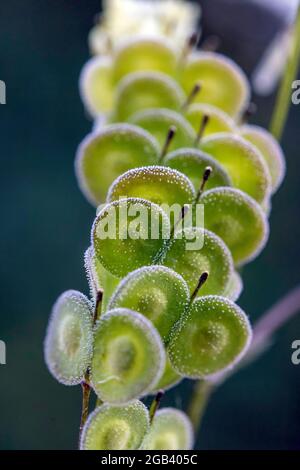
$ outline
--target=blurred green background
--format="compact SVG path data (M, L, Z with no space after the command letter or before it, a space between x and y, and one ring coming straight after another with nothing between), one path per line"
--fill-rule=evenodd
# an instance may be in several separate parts
M0 449L76 449L80 410L80 387L65 387L55 382L46 369L43 358L43 339L52 304L62 291L72 288L88 293L83 264L83 254L89 243L89 233L95 212L81 195L75 180L73 164L76 147L92 126L85 115L78 93L78 74L88 57L87 36L95 14L101 9L99 0L9 0L0 2L0 78L7 84L7 105L0 106L1 172L1 220L0 243L1 252L0 275L1 300L0 337L7 344L7 366L0 365ZM300 368L291 364L291 342L300 338L300 315L281 331L271 350L259 361L236 375L216 392L205 415L197 446L202 449L300 449ZM300 107L292 106L283 145L287 157L288 171L284 185L274 199L271 221L272 233L267 247L259 258L245 269L244 279L246 287L240 303L253 321L268 307L299 282L300 244L299 204L300 200L300 131ZM191 392L191 383L185 382L165 395L164 405L185 406ZM267 125L272 107L272 98L258 100L259 112L254 121Z

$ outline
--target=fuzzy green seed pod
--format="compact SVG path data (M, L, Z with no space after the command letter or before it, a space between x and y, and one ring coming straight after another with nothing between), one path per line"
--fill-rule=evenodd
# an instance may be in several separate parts
M62 294L58 299L53 308L49 322L44 346L45 360L52 375L60 382L66 385L77 385L82 381L91 361L93 344L92 319L93 315L92 306L88 299L81 293L73 290L69 290Z
M159 334L150 321L142 315L129 309L119 308L105 313L98 322L95 331L95 335L93 357L91 365L91 383L96 393L102 401L117 404L125 403L133 399L144 395L151 390L161 377L165 366L165 354L162 342Z
M168 351L171 363L177 372L186 377L195 378L214 378L217 374L233 367L244 355L250 344L252 336L251 328L247 316L238 306L228 299L217 296L208 296L196 299L186 315L179 324L175 327L169 344Z
M163 408L158 410L154 417L149 430L144 439L142 444L141 449L146 450L188 450L192 449L194 439L192 427L191 423L186 414L179 410L172 408Z
M220 109L214 106L209 104L199 103L195 103L190 105L185 113L185 117L190 124L197 133L200 128L202 122L205 116L209 117L207 124L204 129L202 137L205 137L213 134L225 132L234 132L236 128L235 122L230 116Z
M149 430L149 416L147 408L140 401L136 400L124 406L120 406L105 404L97 408L90 415L85 425L81 436L80 447L81 450L134 450L139 448L144 437Z
M78 182L83 193L90 202L96 206L105 200L107 191L112 182L121 174L131 168L156 164L158 160L159 148L155 139L148 133L142 129L132 125L126 124L117 124L106 126L100 131L88 135L79 146L76 157L75 166Z
M92 244L97 258L104 267L112 274L117 277L121 278L130 272L140 267L153 264L165 248L170 232L170 226L168 217L159 206L143 199L135 198L129 198L113 202L105 206L98 215L94 223L92 231Z

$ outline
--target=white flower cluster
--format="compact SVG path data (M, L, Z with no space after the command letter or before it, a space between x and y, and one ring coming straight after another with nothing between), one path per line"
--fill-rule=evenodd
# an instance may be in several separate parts
M149 37L172 37L172 41L175 47L182 47L187 38L197 29L198 30L197 24L200 17L200 6L183 0L106 0L103 3L103 13L100 18L99 23L90 31L89 41L91 52L96 55L105 55L120 42L129 38L133 35L141 35Z

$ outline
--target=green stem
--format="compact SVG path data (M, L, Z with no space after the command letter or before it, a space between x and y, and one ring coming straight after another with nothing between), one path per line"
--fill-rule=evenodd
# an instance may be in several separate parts
M288 59L285 72L280 87L276 101L275 107L271 121L270 128L271 132L277 140L281 139L287 119L291 100L291 90L292 82L295 80L299 66L300 60L300 8L299 6L293 33L293 36L291 50Z
M82 407L80 424L79 437L79 443L80 445L80 440L83 428L86 422L88 416L89 408L89 401L91 390L90 386L88 382L89 376L87 372L85 379L85 381L81 383L82 389Z
M210 397L213 391L214 384L207 381L200 380L195 383L193 392L191 400L187 411L193 425L196 434L199 429L200 425L205 411Z

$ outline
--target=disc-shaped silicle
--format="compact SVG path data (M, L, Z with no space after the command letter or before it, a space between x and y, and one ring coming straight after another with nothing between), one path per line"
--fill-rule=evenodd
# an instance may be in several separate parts
M243 281L241 275L236 271L235 270L232 274L224 294L224 296L235 302L236 301L237 301L241 294L243 290Z
M90 415L83 429L80 441L80 450L134 450L139 448L145 435L149 430L149 414L147 409L143 403L137 400L135 400L124 406L104 404L95 409Z
M209 155L197 149L187 148L183 148L167 154L164 160L164 165L177 170L186 175L192 182L196 191L198 191L200 187L205 169L209 167L213 170L205 186L205 190L220 186L231 186L231 180L227 172L220 163Z
M106 198L107 191L112 182L121 174L132 168L156 164L158 160L159 150L157 143L151 135L142 129L136 126L125 124L115 124L103 128L100 132L92 133L85 138L78 149L76 159L76 173L80 188L89 201L96 206Z
M112 76L112 63L110 58L104 57L94 57L88 61L81 72L79 84L80 92L82 100L86 108L93 117L95 117L100 114L111 112L114 101L114 88Z
M201 127L202 121L203 123L204 116L208 116L209 119L201 137L205 137L212 134L224 132L235 132L235 123L230 116L220 109L208 104L195 103L190 105L185 113L185 117L190 124L197 133Z
M235 188L215 188L204 193L199 202L204 204L205 222L205 227L215 233L222 238L231 251L235 264L239 265L244 264L255 258L262 250L267 240L269 231L269 227L267 219L263 211L256 201L246 194L236 189Z
M141 127L154 136L159 143L161 148L163 148L169 131L171 127L175 130L175 134L169 146L169 151L184 147L193 147L196 139L196 134L187 120L180 114L178 112L166 109L146 109L146 110L136 113L129 119L131 123Z
M132 115L137 112L150 108L165 108L177 111L179 110L185 99L184 93L176 81L170 77L159 72L135 72L124 77L119 84L116 91L115 112L114 121L126 121Z
M169 357L174 368L183 376L193 378L213 378L216 374L232 367L241 359L247 350L252 337L251 328L247 316L238 306L228 299L217 296L209 296L196 299L187 314L174 330L172 334L168 349Z
M213 105L219 108L234 118L238 117L242 111L246 109L249 101L249 85L246 77L242 70L230 59L220 54L207 52L199 52L192 55L186 64L182 71L180 83L187 94L197 83L201 83L201 89L193 101Z
M169 268L162 266L150 266L148 267L143 267L131 273L121 282L111 298L109 305L109 309L120 307L127 308L138 312L142 314L150 320L156 328L165 342L167 342L171 329L184 313L189 303L189 292L187 284L181 276Z
M250 195L260 203L264 202L270 195L271 187L271 179L269 170L259 150L252 144L239 136L227 133L221 133L205 138L201 143L201 149L205 152L209 154L224 166L230 177L234 186Z
M96 257L99 261L110 273L119 278L123 277L132 271L143 266L155 264L156 259L160 257L161 252L165 249L170 233L170 225L168 217L162 209L157 205L143 199L135 198L127 198L106 205L99 213L94 223L92 231L92 242Z
M194 188L190 180L183 174L176 170L161 166L150 166L133 169L128 171L116 179L108 191L107 200L109 202L126 197L139 197L150 201L159 205L164 204L171 206L178 203L179 209L186 204L191 204L195 197L195 193Z
M48 327L44 347L46 363L52 375L60 382L66 385L77 385L82 381L91 361L93 344L92 319L93 317L92 306L86 296L74 290L70 290L62 294L58 299L53 308Z
M115 52L113 63L114 63L113 70L114 80L117 82L125 76L133 72L144 71L154 71L164 73L168 75L172 75L175 74L177 58L174 49L164 40L157 38L140 38L138 39L132 39L122 44Z
M157 411L150 426L150 428L143 441L141 449L146 450L188 450L192 449L194 440L192 425L186 414L179 410L174 408L163 408Z
M276 192L283 180L286 168L285 159L281 147L274 137L267 131L259 126L249 125L245 125L240 130L240 135L258 148L266 162L270 172L272 184L272 193Z
M203 228L189 227L175 233L175 236L169 248L163 261L165 265L172 269L183 277L188 285L191 295L197 286L200 277L203 272L208 272L208 279L201 288L198 295L218 294L219 295L223 294L226 288L233 271L233 262L231 254L224 242L215 234Z
M142 315L129 309L120 308L109 311L99 318L94 335L94 347L91 368L91 383L97 395L102 401L117 404L125 403L146 394L159 381L165 366L165 351L159 334L150 321Z

